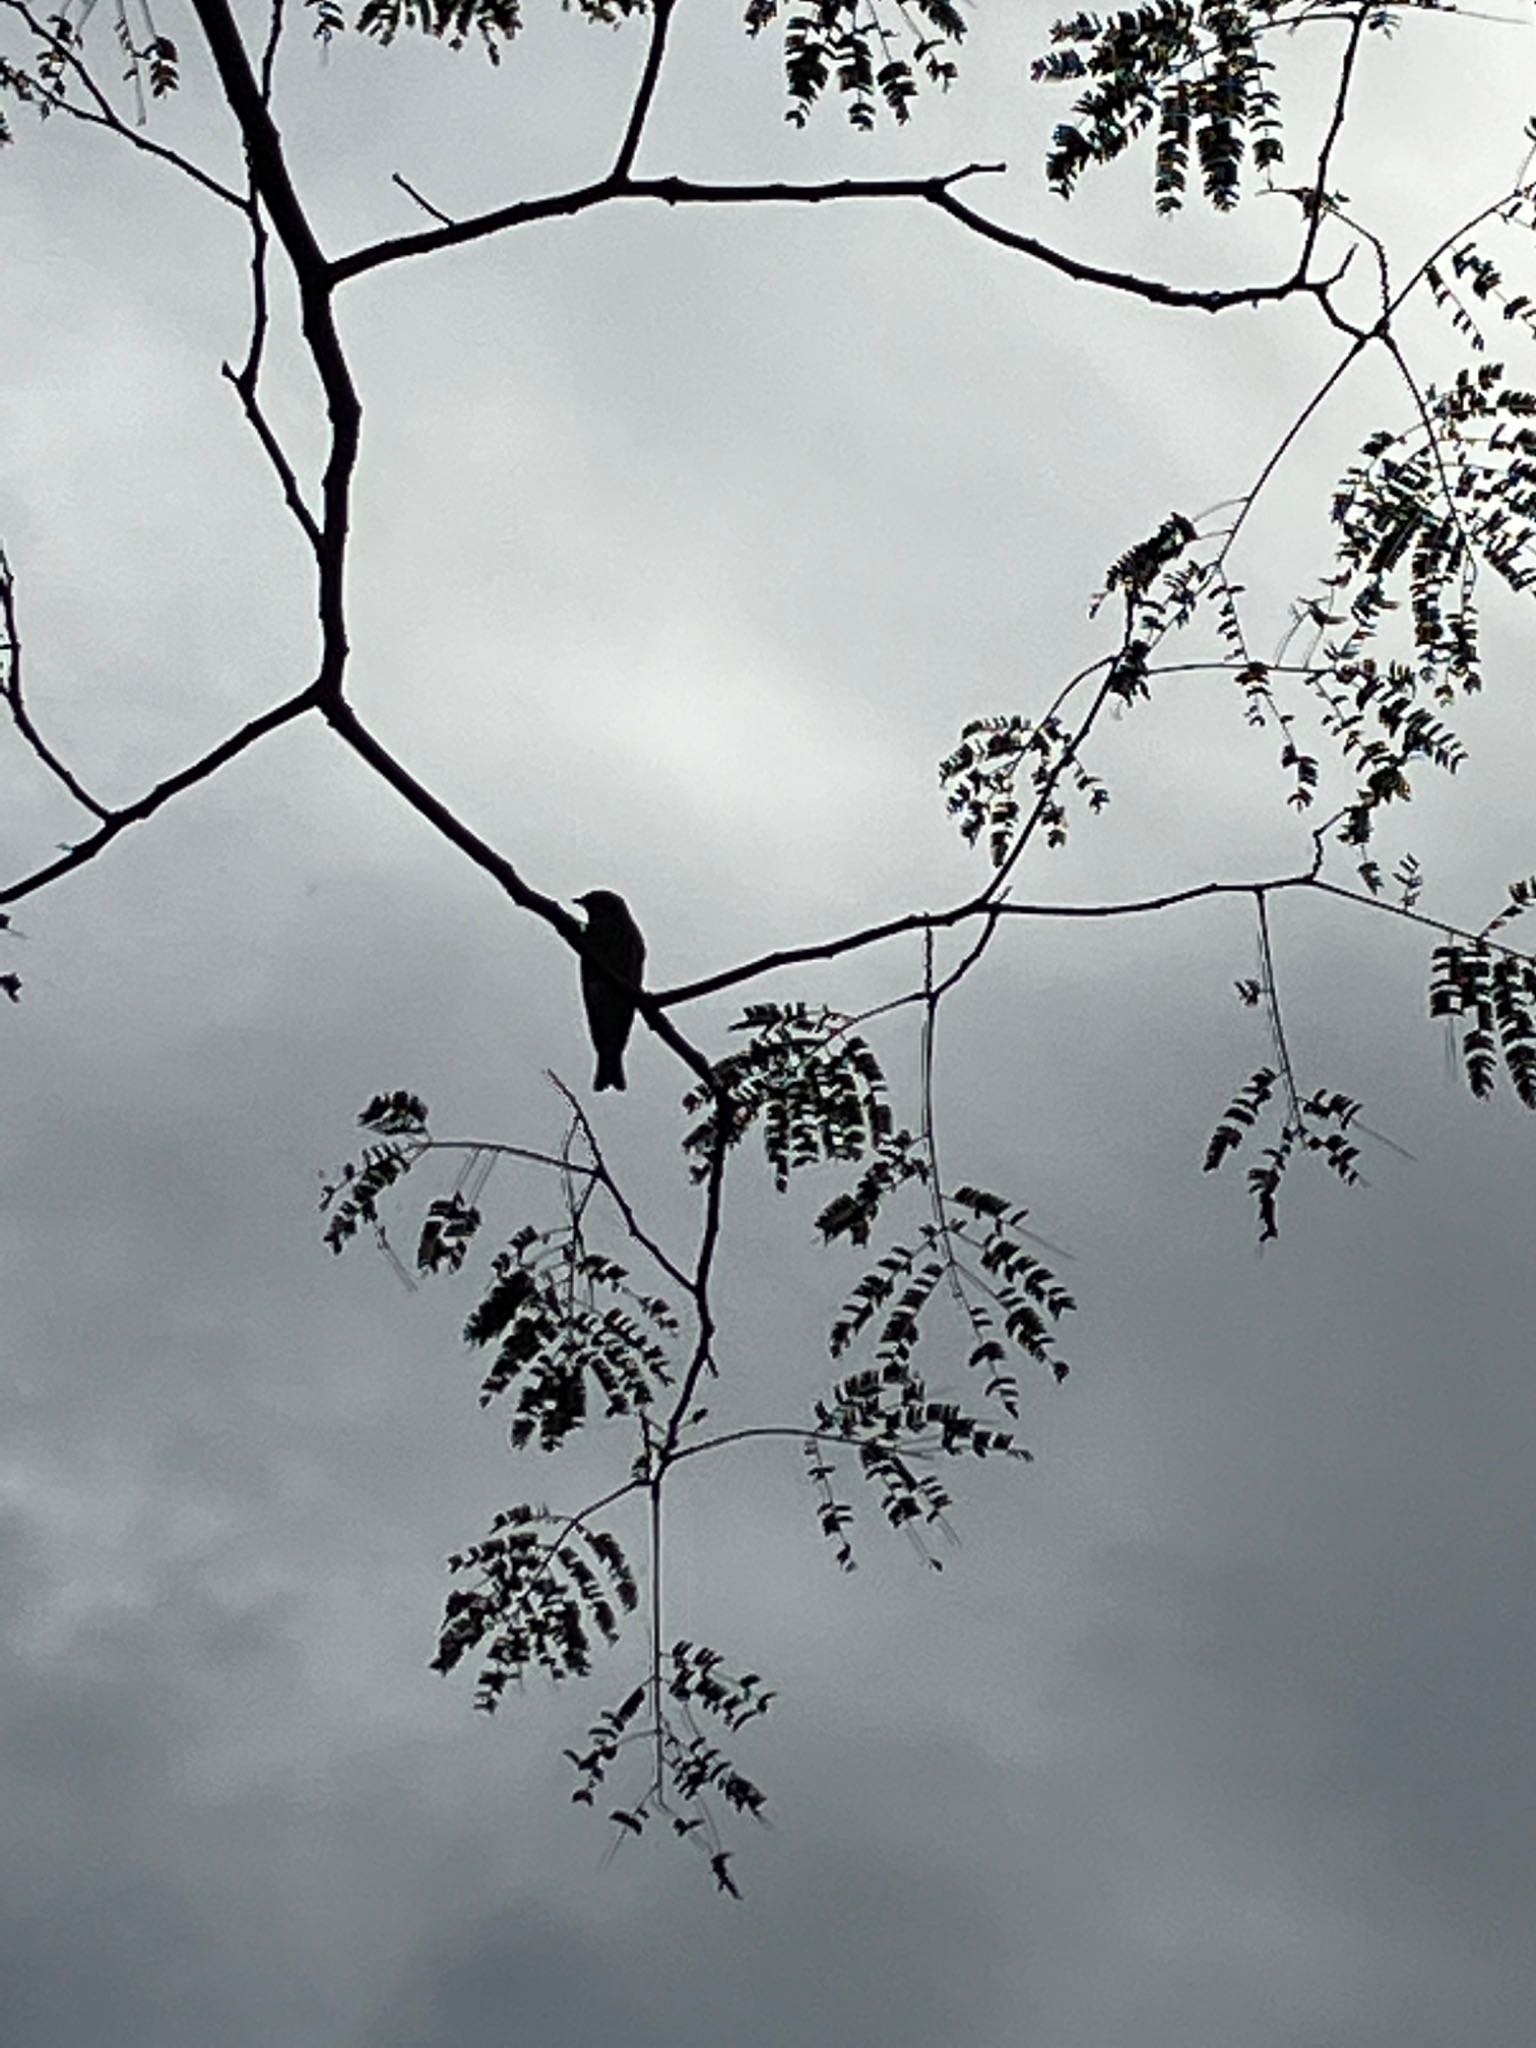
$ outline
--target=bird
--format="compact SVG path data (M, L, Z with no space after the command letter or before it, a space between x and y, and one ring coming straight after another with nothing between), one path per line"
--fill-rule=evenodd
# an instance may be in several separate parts
M623 1091L626 1086L623 1056L637 1010L633 990L641 985L646 945L623 897L612 891L600 888L573 899L587 911L586 934L593 946L593 958L582 958L581 985L589 1031L597 1056L594 1086L597 1093L611 1087Z

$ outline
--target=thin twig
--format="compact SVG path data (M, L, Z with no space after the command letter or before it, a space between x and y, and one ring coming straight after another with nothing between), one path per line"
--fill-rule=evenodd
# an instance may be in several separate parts
M1368 17L1379 8L1379 0L1370 0L1355 12L1341 63L1332 117L1318 156L1310 203L1306 210L1306 224L1298 271L1298 275L1305 275L1310 266L1322 222L1331 157L1345 121L1347 103L1363 34Z
M89 793L59 756L50 748L37 729L25 704L22 679L22 646L15 602L14 578L4 551L0 548L0 621L5 637L0 646L0 656L4 661L4 677L0 689L17 729L34 754L81 806L104 822L110 815L108 809Z
M1270 934L1266 891L1261 888L1254 890L1264 995L1277 1056L1282 1072L1291 1114L1291 1124L1299 1136L1304 1130L1304 1117L1289 1046L1283 1023Z
M407 193L409 197L434 219L446 226L454 225L453 218L430 202L401 174L397 172L392 174L392 181Z
M589 1118L575 1094L557 1074L547 1069L547 1078L567 1102L573 1118L591 1155L592 1165L583 1168L572 1162L573 1170L589 1173L595 1182L604 1188L617 1208L629 1235L673 1282L692 1296L695 1282L643 1228L633 1207L619 1186L602 1152Z
M47 109L60 112L85 125L105 128L142 153L170 165L222 201L240 208L244 203L239 194L175 150L158 143L121 119L75 49L53 36L24 0L0 0L0 4L23 19L36 38L57 54L79 80L94 104L85 108L59 95L47 95Z
M104 817L99 829L38 870L14 882L0 886L0 904L21 900L92 861L127 828L147 820L168 801L208 778L269 733L318 707L317 687L311 685L245 724L183 769L154 786L133 803L113 810Z

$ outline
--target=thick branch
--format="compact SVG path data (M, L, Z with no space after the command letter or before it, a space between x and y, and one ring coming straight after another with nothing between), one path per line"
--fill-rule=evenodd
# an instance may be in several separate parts
M349 521L351 483L360 445L361 407L334 323L333 277L289 176L281 139L226 0L191 0L244 142L252 186L293 266L300 299L302 328L323 389L331 431L330 450L323 477L318 606L322 632L322 661L318 687L324 700L340 700L347 654L344 602L345 544Z
M237 122L246 149L252 181L297 269L317 280L323 276L326 262L289 176L281 138L256 78L227 0L190 0L216 67L225 98Z
M1044 242L987 219L955 196L953 187L968 176L1001 171L1004 166L972 164L954 172L923 178L846 179L817 184L765 183L711 184L675 177L636 179L616 171L598 182L544 198L518 202L413 234L369 245L336 260L331 273L338 282L392 262L477 240L537 220L567 218L617 200L651 200L669 205L737 206L760 204L813 205L843 201L913 201L934 206L968 230L1080 282L1092 283L1166 306L1216 312L1239 305L1256 305L1314 290L1298 273L1280 283L1225 289L1189 289L1087 263Z

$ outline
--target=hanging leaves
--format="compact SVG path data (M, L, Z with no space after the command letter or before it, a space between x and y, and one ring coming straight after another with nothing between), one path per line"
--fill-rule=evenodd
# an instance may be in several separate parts
M465 1323L465 1341L476 1348L496 1343L496 1354L479 1390L481 1407L516 1388L510 1439L515 1449L536 1442L545 1452L557 1449L588 1420L590 1396L595 1389L605 1420L634 1415L651 1405L658 1389L672 1381L670 1353L643 1325L671 1336L677 1323L666 1301L644 1297L629 1285L625 1268L585 1248L578 1234L568 1227L539 1231L526 1226L492 1262L492 1283Z
M1457 941L1436 946L1431 956L1430 1016L1461 1020L1460 1048L1463 1068L1472 1095L1482 1100L1493 1094L1501 1064L1516 1097L1526 1109L1536 1109L1536 964L1520 956L1492 949L1480 941L1469 943ZM1511 898L1530 884L1511 885ZM1493 921L1490 931L1507 917L1507 911Z
M1073 752L1071 735L1054 714L1037 722L1012 714L969 721L962 729L960 744L939 766L940 785L948 789L947 807L968 846L984 838L992 867L999 868L1009 858L1025 816L1019 792L1021 784L1037 798L1039 827L1049 848L1065 846L1070 822L1063 796L1075 793L1085 801L1090 816L1100 813L1111 799L1106 785L1084 767Z
M912 1244L892 1246L856 1283L832 1324L828 1348L835 1359L863 1342L873 1362L841 1379L815 1407L816 1432L804 1445L820 1526L844 1571L856 1568L849 1534L854 1510L837 1489L836 1443L848 1443L890 1526L913 1533L922 1525L944 1525L952 1498L932 1472L919 1468L936 1458L1003 1456L1027 1462L1032 1454L1006 1429L947 1395L935 1394L914 1361L935 1296L945 1299L967 1330L966 1366L984 1374L984 1396L1013 1420L1019 1413L1019 1383L1006 1368L1009 1347L1048 1367L1059 1384L1069 1369L1053 1349L1053 1326L1076 1305L1048 1267L1020 1239L1026 1212L985 1191L964 1186L937 1204L941 1220L920 1225Z
M1319 1090L1308 1098L1295 1097L1292 1115L1281 1117L1273 1136L1247 1174L1247 1184L1257 1212L1260 1244L1278 1237L1278 1196L1283 1179L1298 1150L1314 1156L1346 1186L1359 1185L1358 1149L1348 1134L1360 1113L1360 1103L1338 1091ZM1257 1069L1231 1099L1207 1145L1202 1168L1207 1172L1218 1170L1260 1124L1272 1102L1285 1100L1277 1071L1267 1066Z
M448 1593L432 1668L446 1675L473 1652L483 1650L474 1703L481 1712L494 1713L506 1688L538 1669L557 1681L590 1673L595 1637L610 1645L618 1640L620 1614L634 1611L638 1598L636 1582L622 1547L611 1532L563 1522L547 1510L521 1504L496 1514L486 1538L449 1558L449 1571L471 1582Z
M753 1034L746 1046L717 1063L713 1073L726 1100L726 1142L736 1144L755 1123L761 1125L765 1150L778 1192L785 1192L793 1172L825 1161L858 1161L874 1150L886 1164L863 1200L876 1202L885 1183L893 1184L921 1168L902 1163L911 1156L911 1137L895 1132L879 1063L868 1043L851 1029L847 1018L828 1009L792 1004L751 1006L731 1029ZM718 1095L700 1088L683 1098L686 1113L707 1112L684 1137L684 1150L694 1158L694 1177L703 1178L722 1126Z
M1086 169L1118 160L1143 133L1155 132L1153 187L1157 211L1171 214L1185 203L1192 145L1203 195L1220 212L1238 203L1244 160L1266 173L1284 158L1278 96L1270 82L1272 67L1260 51L1260 35L1279 10L1280 0L1153 0L1106 16L1083 12L1052 25L1050 51L1034 62L1031 75L1038 83L1081 86L1072 121L1057 126L1045 163L1047 181L1062 198L1070 198ZM1323 11L1322 0L1303 0L1291 19Z

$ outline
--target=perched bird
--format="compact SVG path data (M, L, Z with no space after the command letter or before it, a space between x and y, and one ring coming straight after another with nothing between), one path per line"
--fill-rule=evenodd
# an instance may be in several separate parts
M587 910L586 933L593 943L596 960L582 959L581 986L590 1035L597 1055L594 1089L626 1089L623 1056L636 1013L635 997L611 977L638 988L641 984L646 946L623 898L610 890L595 890L573 899Z

